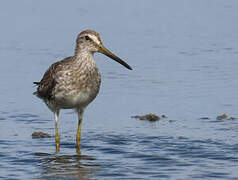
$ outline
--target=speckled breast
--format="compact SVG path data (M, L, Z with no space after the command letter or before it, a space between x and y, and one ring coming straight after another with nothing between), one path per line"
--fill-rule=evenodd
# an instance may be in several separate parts
M69 109L81 107L85 108L88 104L94 100L97 95L99 91L101 82L101 78L100 73L99 73L97 68L96 67L92 70L88 70L84 73L77 71L66 72L65 76L61 78L59 78L59 82L61 82L56 85L54 92L55 91L54 101L56 106L60 108Z

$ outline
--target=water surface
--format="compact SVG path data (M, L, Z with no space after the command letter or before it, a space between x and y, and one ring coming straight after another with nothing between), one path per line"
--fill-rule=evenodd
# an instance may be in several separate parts
M238 179L238 157L238 120L216 120L217 115L225 113L230 117L238 117L237 109L238 103L238 60L238 26L236 22L238 15L238 2L234 0L189 1L185 0L177 1L86 1L46 1L35 2L25 0L21 1L6 1L0 3L0 18L1 22L0 45L0 101L0 179L144 179ZM53 115L47 108L41 100L32 95L36 88L31 82L40 80L43 74L50 64L73 54L75 38L79 32L87 28L94 29L101 34L104 44L133 67L134 71L129 71L120 65L102 55L95 54L96 61L103 78L102 86L98 97L90 104L85 113L82 132L81 155L75 153L75 137L77 126L77 118L75 113L71 110L60 112L59 129L61 137L61 149L59 153L55 153L54 138L32 139L31 134L36 131L41 131L54 135L54 126ZM159 115L165 114L169 117L153 123L129 118L134 115L141 115L152 112Z

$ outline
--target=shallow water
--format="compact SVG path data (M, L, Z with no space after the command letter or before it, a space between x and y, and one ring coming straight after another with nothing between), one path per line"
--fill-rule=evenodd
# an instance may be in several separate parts
M0 101L0 179L144 179L238 179L238 157L238 119L232 120L216 120L217 116L225 113L230 117L238 117L237 107L238 103L238 40L238 26L236 22L238 15L238 2L234 0L226 1L188 1L184 0L178 1L89 1L85 2L75 1L66 2L60 1L34 2L24 0L11 2L5 1L0 3L0 18L1 22L0 45ZM53 115L47 108L41 100L32 95L36 88L31 82L40 80L43 74L50 64L65 57L72 55L77 34L86 28L94 29L100 33L106 46L131 65L134 70L130 71L102 55L95 55L96 60L103 78L102 86L98 97L90 104L85 113L82 132L81 155L75 153L75 135L77 127L77 116L72 110L62 111L60 115L59 128L61 139L61 148L59 153L55 153L54 138L32 139L31 134L36 131L40 131L54 135L54 126ZM141 115L152 112L160 115L165 114L169 117L153 123L130 118L135 115Z

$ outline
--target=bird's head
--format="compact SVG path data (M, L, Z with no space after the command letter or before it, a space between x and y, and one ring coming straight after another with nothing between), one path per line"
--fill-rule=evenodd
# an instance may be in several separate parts
M93 52L98 52L103 54L107 56L121 64L127 68L131 70L133 69L128 65L128 64L118 57L111 52L103 45L102 40L99 34L96 32L92 30L84 30L86 31L82 31L78 36L76 42L76 49L80 49L80 51L85 51L95 53Z

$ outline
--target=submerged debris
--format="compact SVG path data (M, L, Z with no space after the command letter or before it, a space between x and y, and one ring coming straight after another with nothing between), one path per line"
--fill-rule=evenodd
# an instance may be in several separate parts
M209 120L211 118L207 117L202 117L199 119L204 120Z
M230 117L229 120L234 120L238 118L232 117Z
M217 116L216 119L219 120L227 119L228 118L227 114L224 113L224 114Z
M150 113L145 115L139 116L140 115L132 116L130 117L132 118L136 118L142 120L146 120L151 121L151 122L160 120L160 117L154 114Z
M226 119L229 120L234 120L238 119L238 118L234 117L228 117L228 115L224 113L224 114L217 116L217 118L215 119L220 120Z
M176 121L174 120L169 120L168 122L172 123Z
M178 139L184 139L186 138L182 136L178 136Z
M50 134L42 132L33 132L32 134L32 138L51 138L52 136Z
M163 114L163 115L160 116L163 118L167 118L167 116Z

